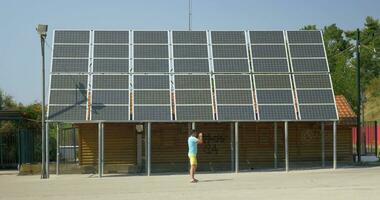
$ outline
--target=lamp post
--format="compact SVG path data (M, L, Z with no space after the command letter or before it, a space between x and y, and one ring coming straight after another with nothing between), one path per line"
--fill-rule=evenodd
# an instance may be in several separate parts
M42 139L42 154L41 175L41 179L45 179L49 178L48 169L48 159L49 161L48 154L45 152L48 152L47 147L47 133L45 129L45 47L45 40L47 36L48 26L42 24L38 24L36 28L36 30L38 33L40 37L41 46L42 60L42 98L41 113L42 111L41 118Z

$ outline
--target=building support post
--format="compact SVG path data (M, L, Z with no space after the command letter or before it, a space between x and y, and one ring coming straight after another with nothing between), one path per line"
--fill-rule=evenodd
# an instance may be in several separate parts
M59 130L60 132L59 125L60 124L57 124L56 129L56 175L59 175L59 168L60 152L60 141L59 138L60 140L59 136L60 138Z
M149 122L147 123L146 124L146 131L145 140L146 148L145 156L146 168L146 172L147 176L150 176L151 174L151 123Z
M192 122L191 125L191 127L193 130L197 128L196 127L195 122Z
M103 175L104 159L104 154L103 156L104 150L104 140L103 142L104 136L104 125L101 121L98 125L98 174L100 179Z
M325 167L325 133L324 122L321 122L321 155L322 163L322 167Z
M278 142L277 133L278 131L277 126L277 122L274 122L274 168L278 168Z
M286 121L284 125L285 133L285 169L287 173L289 170L289 159L288 144L288 122Z
M231 123L230 126L230 135L231 143L230 141L231 157L231 171L234 172L234 157L235 153L234 146L234 123Z
M337 166L337 154L336 150L337 146L336 140L337 140L336 132L337 130L336 125L336 121L334 121L333 124L333 169L335 170Z
M237 122L235 122L235 173L238 173L239 171L239 123Z

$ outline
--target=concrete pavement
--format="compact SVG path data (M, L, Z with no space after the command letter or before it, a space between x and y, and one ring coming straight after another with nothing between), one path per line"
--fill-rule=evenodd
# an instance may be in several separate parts
M166 199L193 199L200 200L205 199L209 200L216 199L220 200L255 199L312 199L325 200L332 199L336 200L345 199L380 199L380 167L338 169L334 171L330 169L292 171L288 173L282 172L251 172L235 174L231 173L211 174L202 174L198 175L200 182L195 184L189 183L189 177L185 175L158 175L149 177L143 176L110 176L99 179L94 175L53 175L47 180L41 180L39 176L24 176L6 175L0 176L0 199L9 200L18 199L22 200L29 199L33 200L88 199L94 200L103 199L107 200L126 199L151 199L155 200Z

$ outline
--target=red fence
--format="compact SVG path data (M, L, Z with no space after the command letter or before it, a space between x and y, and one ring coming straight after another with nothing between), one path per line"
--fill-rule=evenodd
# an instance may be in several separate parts
M380 137L379 136L380 132L380 128L377 124L376 122L368 122L366 123L361 128L361 153L362 155L375 154L376 156L376 144L379 148L380 141ZM356 135L356 127L352 128L352 139L354 150L354 154L356 154L356 143L357 139ZM377 142L376 143L376 138L377 138ZM376 136L377 133L377 137Z

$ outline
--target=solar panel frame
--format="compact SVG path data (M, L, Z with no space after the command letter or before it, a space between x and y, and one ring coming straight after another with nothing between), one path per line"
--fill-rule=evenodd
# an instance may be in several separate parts
M313 35L319 35L320 40L311 42L292 43L289 39L289 34L291 31L286 32L289 51L289 58L292 62L291 61L291 66L293 74L294 88L297 101L297 106L300 117L300 120L308 121L309 120L316 120L316 118L304 118L301 116L306 116L310 113L304 113L305 109L301 109L302 107L307 106L321 106L328 105L335 110L335 114L336 118L332 119L323 119L324 117L317 119L322 121L331 120L339 120L339 117L337 109L336 104L332 81L330 73L326 50L323 38L322 31L313 31L316 33ZM304 71L294 71L293 64L293 60L297 59L306 59L310 60L319 59L323 59L326 64L327 70L323 71L314 70ZM307 57L295 57L290 50L291 45L296 45L300 46L305 45L305 46L316 45L322 46L323 50L323 57L315 57L311 56ZM332 100L329 96L330 102L302 102L298 96L299 92L306 91L312 92L322 90L329 91L332 96ZM305 85L300 88L299 78L309 76L317 78L319 76L323 76L329 80L319 80L320 84L324 83L325 86L317 86L319 84ZM315 80L308 78L306 82L310 84L310 80ZM302 30L298 32L303 32ZM314 111L317 112L318 110Z

